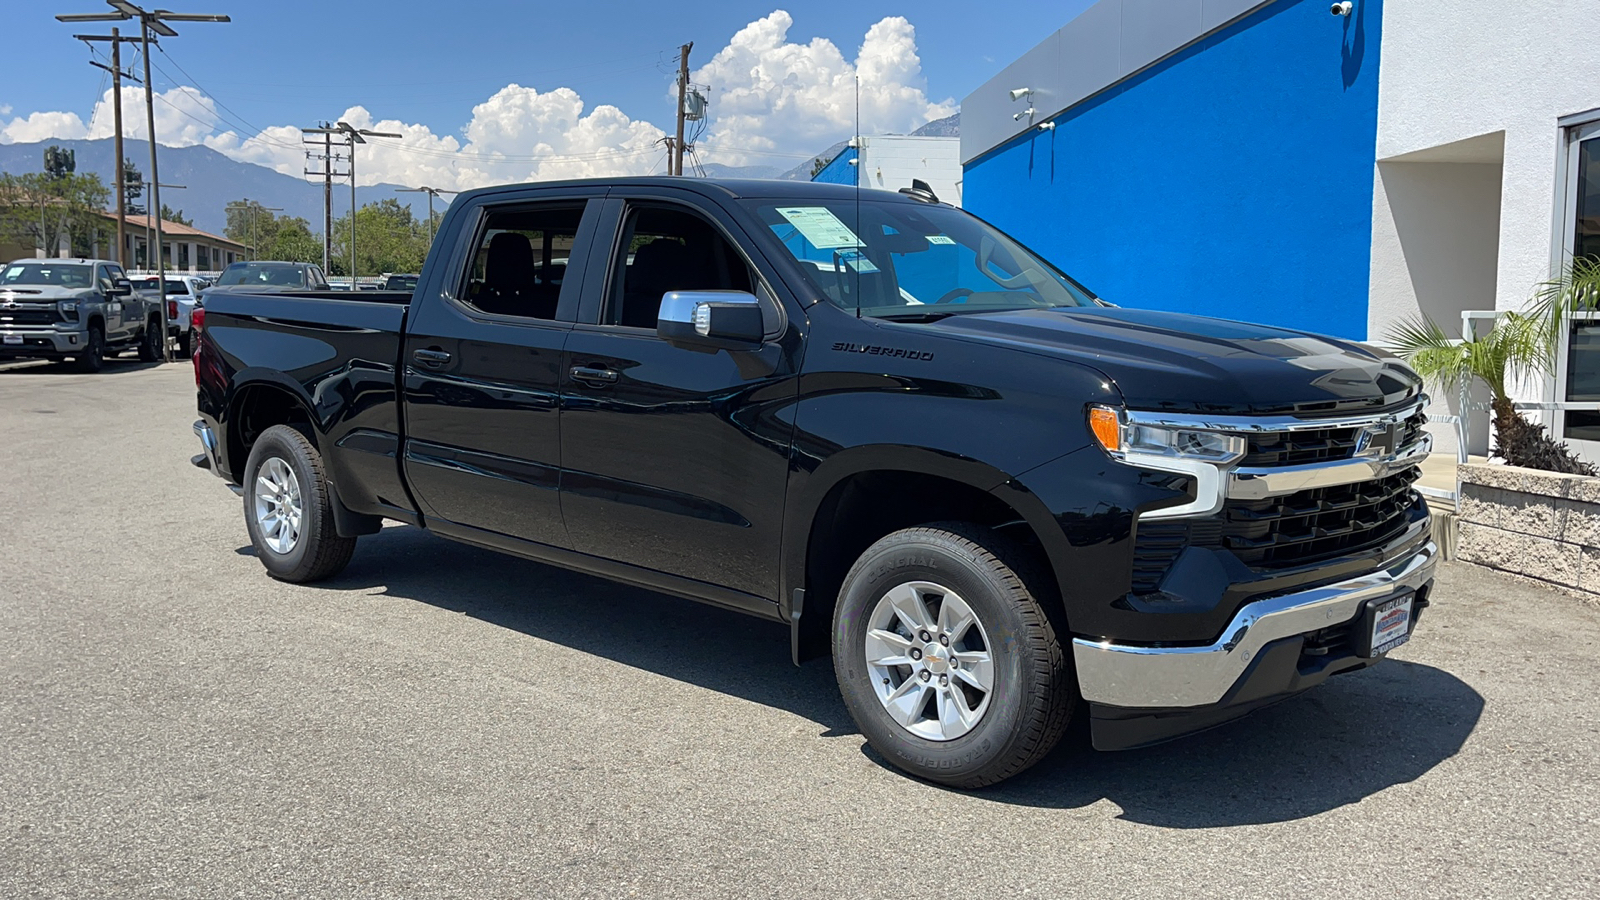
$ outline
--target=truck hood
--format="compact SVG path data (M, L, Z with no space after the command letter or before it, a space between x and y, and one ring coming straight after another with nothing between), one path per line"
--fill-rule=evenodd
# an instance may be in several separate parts
M78 288L70 288L48 285L17 285L0 288L0 303L52 303L62 300L78 299L93 293L92 289Z
M1117 308L1078 308L955 315L925 326L972 339L1060 357L1100 370L1120 392L1129 408L1177 412L1246 415L1285 414L1311 415L1379 408L1419 395L1423 381L1397 358L1367 346L1322 335L1192 315Z

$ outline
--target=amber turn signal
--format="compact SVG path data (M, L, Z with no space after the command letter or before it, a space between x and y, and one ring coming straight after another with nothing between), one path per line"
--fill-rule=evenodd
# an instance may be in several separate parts
M1120 451L1121 427L1117 411L1104 407L1092 407L1089 411L1089 422L1092 433L1107 452L1116 453Z

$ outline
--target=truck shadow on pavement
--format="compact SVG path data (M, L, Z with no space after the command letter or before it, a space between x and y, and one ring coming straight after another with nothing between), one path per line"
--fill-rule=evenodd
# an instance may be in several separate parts
M1396 659L1363 672L1337 677L1306 694L1211 731L1152 748L1114 753L1094 752L1080 718L1057 750L1031 770L972 796L989 801L1043 808L1082 809L1104 799L1122 808L1121 819L1169 828L1204 828L1288 821L1327 812L1420 777L1459 752L1481 716L1485 701L1473 688L1442 669ZM816 659L797 669L790 664L787 628L741 614L455 543L409 528L390 528L366 538L344 574L322 585L330 589L382 588L388 596L423 602L554 643L804 717L823 727L822 738L858 735L840 699L829 662ZM862 742L860 751L886 769L893 768Z

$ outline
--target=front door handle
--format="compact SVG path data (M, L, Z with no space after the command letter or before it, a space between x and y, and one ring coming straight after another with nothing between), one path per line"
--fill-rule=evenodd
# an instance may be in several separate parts
M570 370L570 374L573 379L597 387L603 387L615 384L619 379L619 373L612 369L586 366L575 366Z
M424 348L413 351L413 359L422 365L431 368L439 368L448 364L452 358L450 353L439 349Z

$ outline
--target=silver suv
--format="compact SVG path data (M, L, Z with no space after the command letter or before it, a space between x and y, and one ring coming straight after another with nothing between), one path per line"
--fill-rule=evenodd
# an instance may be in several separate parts
M165 350L159 298L135 291L119 263L92 259L34 259L19 259L0 268L0 359L29 358L75 359L81 371L98 372L106 355L136 348L142 361L160 360Z

